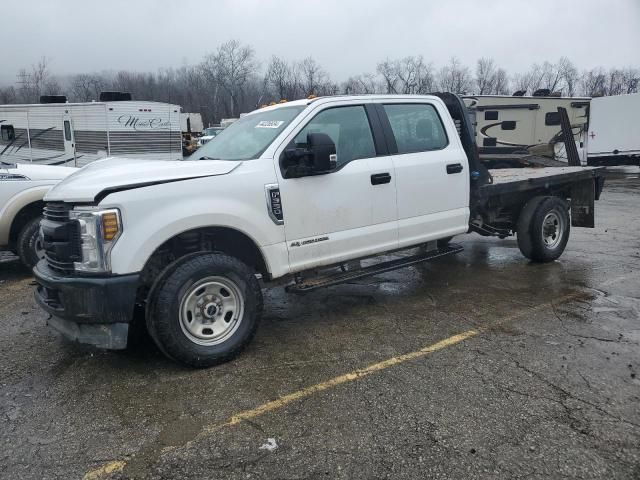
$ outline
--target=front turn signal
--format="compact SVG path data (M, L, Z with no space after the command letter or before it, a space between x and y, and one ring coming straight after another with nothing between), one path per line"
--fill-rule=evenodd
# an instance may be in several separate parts
M116 212L105 212L102 216L102 225L103 241L111 241L116 238L119 232L119 220Z

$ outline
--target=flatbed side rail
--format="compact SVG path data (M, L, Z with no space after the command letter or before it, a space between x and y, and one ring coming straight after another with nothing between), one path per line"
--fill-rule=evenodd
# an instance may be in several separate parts
M493 172L494 183L480 186L474 192L479 199L487 198L503 194L521 192L542 188L547 188L555 186L571 184L586 180L590 180L595 184L594 180L598 178L598 187L600 192L602 187L604 168L596 167L574 167L570 169L566 168L549 167L544 174L531 176L526 175L532 171L542 170L544 169L506 169ZM553 172L557 169L557 173Z

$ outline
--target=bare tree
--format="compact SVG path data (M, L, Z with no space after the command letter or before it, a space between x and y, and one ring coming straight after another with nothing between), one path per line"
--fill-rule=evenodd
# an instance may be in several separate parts
M495 81L493 91L494 94L501 95L509 95L509 79L506 70L502 68L498 68L495 73Z
M551 92L556 92L562 89L562 74L557 64L553 64L547 61L545 61L542 65L541 69L542 73L541 84L541 88L547 89Z
M493 59L487 58L481 58L477 61L475 82L476 84L476 90L478 94L483 95L494 93L496 78L496 68Z
M573 63L566 57L561 57L558 63L558 68L563 84L563 92L566 96L575 97L579 79L579 75L577 70Z
M71 92L75 101L85 102L98 99L101 92L107 89L107 81L102 77L96 74L79 74L72 77L71 82Z
M265 79L267 86L275 96L274 99L278 100L285 99L294 99L300 96L300 81L298 77L298 69L294 66L290 66L288 62L276 56L273 56L267 68Z
M408 56L403 58L394 60L387 59L377 65L377 72L382 78L382 86L381 90L387 93L418 94L423 94L435 90L436 83L432 64L425 62L423 56Z
M438 84L442 90L454 93L466 93L472 91L473 87L473 81L468 67L463 66L457 58L452 57L449 64L441 68L438 75Z
M329 81L328 76L322 67L311 57L307 57L298 63L297 66L300 76L301 87L303 96L320 95L324 93L324 89Z
M537 64L533 64L529 70L523 73L519 73L514 76L513 82L517 90L525 91L531 94L542 87L544 75L544 72L541 66Z
M401 93L406 94L422 94L430 92L434 90L435 82L432 65L425 63L422 56L415 57L409 56L395 62L396 74L399 80Z
M241 45L239 41L232 40L223 44L218 48L216 53L208 56L204 63L209 63L214 78L223 88L226 92L229 98L228 111L231 116L235 116L239 113L239 103L245 92L245 87L249 81L251 76L255 74L258 66L253 48L247 45Z
M42 57L37 64L33 64L30 70L25 69L21 69L18 74L19 94L20 100L25 103L38 103L40 95L49 94L57 94L61 93L60 85L55 77L51 74L49 66L49 61L46 57Z
M629 94L638 92L640 87L640 69L636 68L628 67L622 70L623 83L624 87L624 93Z
M377 64L377 73L382 77L384 85L384 93L391 94L398 93L396 88L396 84L398 81L396 68L393 61L388 59L384 61Z
M372 94L381 91L383 88L376 79L376 77L372 74L363 74L351 77L342 85L342 91L346 94Z
M6 87L0 87L0 104L12 104L17 103L18 99L18 95L15 88L12 86L8 86Z
M601 68L597 68L583 72L580 82L582 94L586 96L595 97L606 95L606 76L604 72Z

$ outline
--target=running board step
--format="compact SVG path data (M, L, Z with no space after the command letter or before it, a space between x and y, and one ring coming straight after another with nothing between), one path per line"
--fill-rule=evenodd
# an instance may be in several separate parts
M334 275L330 275L311 278L298 283L293 284L286 287L286 291L292 293L305 293L316 289L335 285L373 275L387 272L450 255L459 253L463 251L463 247L457 244L450 244L445 247L414 255L380 263L361 268L357 270L345 272L340 272Z

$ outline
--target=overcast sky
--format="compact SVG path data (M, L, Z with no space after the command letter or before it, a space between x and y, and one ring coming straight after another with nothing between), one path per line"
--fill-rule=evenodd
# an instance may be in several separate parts
M40 0L23 0L5 3L0 19L0 43L4 48L0 65L0 83L14 82L17 69L30 65L45 55L56 74L126 69L140 71L154 71L158 68L194 64L224 41L237 39L254 47L264 65L273 53L291 60L314 56L337 82L350 75L375 71L376 63L382 59L421 54L438 66L454 55L472 68L480 56L492 57L510 72L524 70L532 63L567 55L581 69L600 65L606 67L633 65L640 67L640 0L320 0L222 0L214 1L178 0Z

